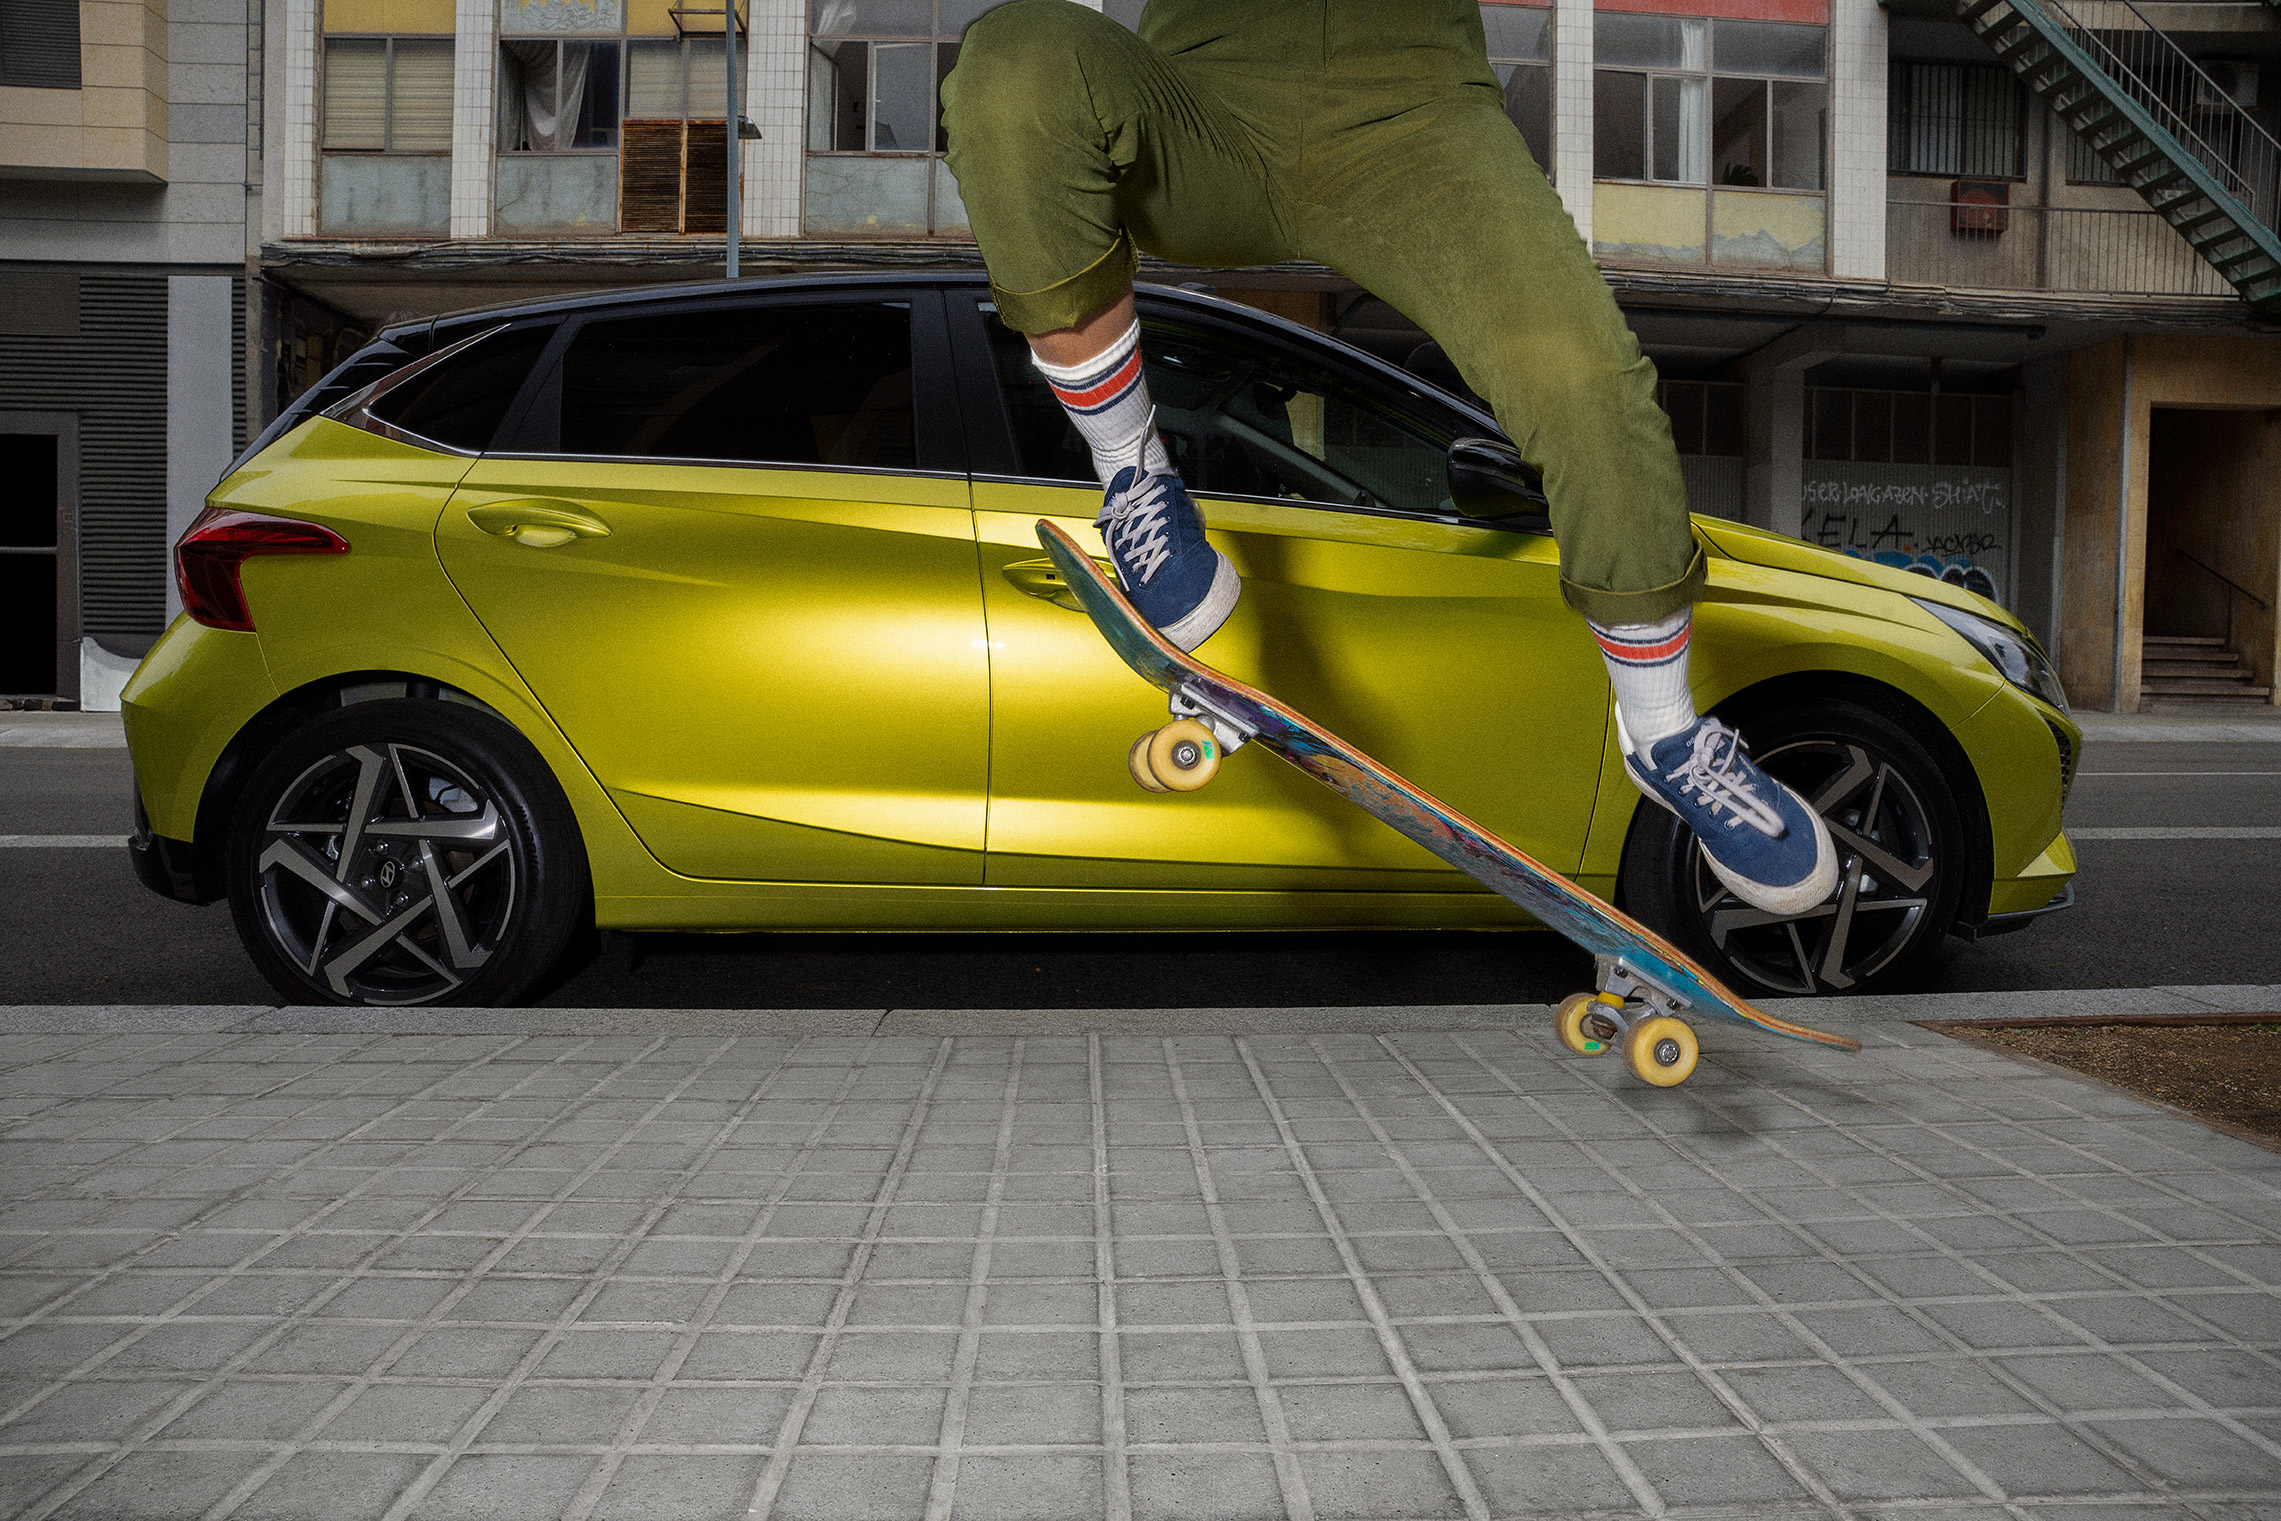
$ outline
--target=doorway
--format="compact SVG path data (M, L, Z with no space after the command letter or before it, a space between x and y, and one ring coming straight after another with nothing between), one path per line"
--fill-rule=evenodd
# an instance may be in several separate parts
M0 414L0 698L76 697L78 615L75 552L76 418L43 414Z
M2194 676L2193 689L2175 695L2224 695L2220 683L2270 682L2277 569L2281 569L2281 500L2270 491L2266 454L2273 427L2265 411L2155 407L2150 412L2143 622L2145 658L2166 668L2146 671L2148 681ZM2182 660L2200 662L2200 669L2167 669Z

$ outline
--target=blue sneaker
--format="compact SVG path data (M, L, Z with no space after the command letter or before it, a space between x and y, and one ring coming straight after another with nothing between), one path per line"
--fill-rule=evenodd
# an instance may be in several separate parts
M1801 915L1829 897L1838 882L1836 851L1825 823L1792 789L1767 775L1750 757L1738 733L1715 719L1703 717L1687 729L1653 742L1642 756L1618 727L1628 770L1645 796L1669 809L1694 831L1717 878L1747 903L1771 914Z
M1128 466L1110 480L1097 524L1123 590L1141 616L1182 652L1195 649L1224 623L1238 600L1242 583L1231 562L1205 540L1201 518L1178 475Z

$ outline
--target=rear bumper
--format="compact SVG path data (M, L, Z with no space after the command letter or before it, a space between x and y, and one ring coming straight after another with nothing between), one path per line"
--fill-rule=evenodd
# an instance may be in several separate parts
M134 872L143 885L162 896L187 904L200 905L214 902L224 895L218 883L201 882L191 844L154 833L140 798L138 789L135 808L136 831L130 836L127 849Z

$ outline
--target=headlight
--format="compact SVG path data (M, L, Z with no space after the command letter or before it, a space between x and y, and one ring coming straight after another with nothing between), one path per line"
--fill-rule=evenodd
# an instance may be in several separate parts
M1928 600L1912 598L1913 602L1942 621L1982 655L2012 684L2038 697L2064 713L2068 711L2065 693L2055 670L2039 649L2030 641L2000 622Z

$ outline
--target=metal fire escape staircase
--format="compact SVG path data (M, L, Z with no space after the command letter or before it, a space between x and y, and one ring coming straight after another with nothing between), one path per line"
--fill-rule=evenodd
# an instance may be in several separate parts
M2281 144L2130 0L1954 0L1957 15L2090 147L2262 315L2281 320L2281 236L2274 231L2281 192Z

